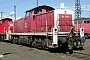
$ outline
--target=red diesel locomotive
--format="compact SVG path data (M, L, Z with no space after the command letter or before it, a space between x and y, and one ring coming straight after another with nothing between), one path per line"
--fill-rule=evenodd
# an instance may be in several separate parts
M0 20L0 34L4 35L2 34L6 33L6 31L10 30L12 33L13 29L13 23L12 19L8 18L3 18L5 19Z
M32 46L39 48L59 48L60 46L64 46L63 45L68 47L69 48L69 52L72 53L74 47L75 48L83 48L83 47L82 43L83 44L85 40L83 36L83 38L76 34L76 31L75 33L73 25L74 23L73 18L74 18L73 16L74 14L72 10L61 8L56 10L52 7L44 5L43 6L39 6L34 8L27 11L26 12L25 17L17 20L18 21L12 21L12 20L8 18L8 21L7 19L2 19L1 21L2 21L2 26L0 26L1 27L3 26L2 30L6 30L2 32L4 33L2 34L0 34L0 39L3 40L8 40L14 42L12 43L17 43L22 44L22 43L26 44L30 44ZM5 22L7 24L8 28L4 25ZM6 21L3 23L4 20ZM8 25L9 23L9 27ZM7 21L9 22L6 22Z
M90 38L90 27L89 29L90 23L90 18L82 18L80 19L76 19L74 23L75 23L75 32L76 30L79 34L80 32L80 28L84 28L84 34L86 38Z

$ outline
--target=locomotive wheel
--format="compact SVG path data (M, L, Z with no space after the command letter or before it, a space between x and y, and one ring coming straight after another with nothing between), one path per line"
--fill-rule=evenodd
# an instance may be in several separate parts
M4 36L0 36L0 41L4 41Z
M33 47L38 47L36 45L36 41L33 41L32 44Z
M27 44L30 44L30 40L27 40Z
M79 47L80 50L83 50L83 47Z
M43 39L45 40L42 40L42 48L44 49L48 48L47 47L46 43L47 45L47 40Z
M41 49L45 49L45 45L42 43Z
M11 39L13 44L18 43L18 38L16 37L12 37Z
M72 54L73 52L73 50L71 49L69 49L69 54Z
M13 44L17 43L16 39L13 39L12 43L13 41Z
M18 44L21 44L20 40L18 40Z
M12 43L14 43L12 44L16 43L15 39L13 39Z

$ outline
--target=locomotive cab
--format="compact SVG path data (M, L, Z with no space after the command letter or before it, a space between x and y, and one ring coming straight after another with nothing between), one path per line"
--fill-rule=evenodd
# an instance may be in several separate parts
M13 30L13 24L12 19L9 18L5 18L1 20L2 22L2 24L4 31L3 30L4 33L9 30L12 32Z
M5 18L1 20L3 24L4 23L11 23L12 21L13 20L9 18Z
M46 21L46 18L45 15L47 13L48 14L48 12L52 11L52 10L55 10L53 7L47 6L46 5L39 6L34 8L26 11L26 14L25 14L25 19L24 19L24 22L25 22L25 32L42 32L40 30L38 31L38 28L40 28L41 27L41 20L43 20L43 22ZM43 30L46 30L43 27L42 28L43 29L42 31L45 32L45 31L43 31ZM45 20L43 20L44 18L45 17ZM43 15L43 16L40 16L40 15ZM39 27L37 27L37 24ZM38 24L40 22L40 24ZM46 27L44 26L44 27ZM28 24L29 23L29 24ZM44 25L45 25L45 24ZM51 27L50 27L51 28ZM29 28L29 29L28 29Z

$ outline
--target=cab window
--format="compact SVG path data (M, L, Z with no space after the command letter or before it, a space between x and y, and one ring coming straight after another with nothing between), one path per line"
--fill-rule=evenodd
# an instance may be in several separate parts
M13 20L9 19L8 21L11 22Z
M90 21L84 21L84 24L86 24L90 23Z
M31 12L26 12L25 18L26 17L27 17L31 15Z
M34 14L38 14L42 13L42 8L39 8L34 10Z
M88 20L87 23L90 23Z
M2 19L2 23L6 22L5 21L5 19Z
M74 24L77 24L77 21L74 21Z
M51 11L51 9L47 8L46 7L46 12Z
M84 21L84 24L86 24L86 21Z

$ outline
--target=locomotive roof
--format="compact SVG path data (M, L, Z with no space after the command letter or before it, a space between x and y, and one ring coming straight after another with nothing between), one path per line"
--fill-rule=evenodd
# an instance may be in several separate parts
M90 18L82 18L80 19L74 19L77 20L90 20Z
M4 18L1 20L6 19L13 20L10 18Z
M30 12L36 9L46 7L52 9L50 10L55 10L53 7L45 5L41 5L43 6L39 6L26 11L26 12Z

